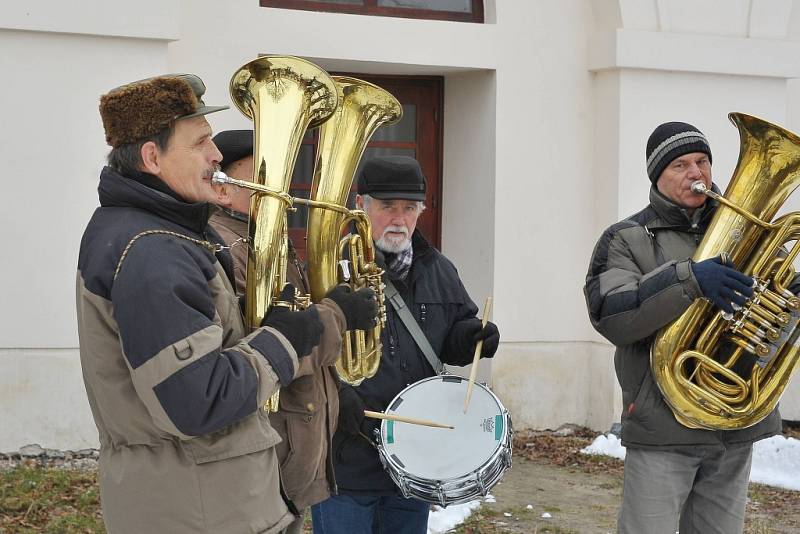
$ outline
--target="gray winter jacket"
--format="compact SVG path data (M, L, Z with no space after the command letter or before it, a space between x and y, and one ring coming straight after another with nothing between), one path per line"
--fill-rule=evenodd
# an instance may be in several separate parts
M703 296L691 268L691 257L709 225L717 204L711 200L691 215L665 197L653 186L650 193L650 203L644 210L608 228L597 243L591 260L584 290L591 322L597 331L616 346L615 365L618 380L623 390L622 441L626 447L665 449L671 447L742 443L749 443L781 432L781 421L777 408L761 422L749 428L731 431L714 431L688 428L678 423L654 381L650 368L650 349L656 333L683 313L696 298Z

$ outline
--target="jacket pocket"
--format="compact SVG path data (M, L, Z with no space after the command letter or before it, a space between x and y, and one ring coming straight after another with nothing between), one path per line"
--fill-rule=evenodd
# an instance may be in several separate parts
M303 416L314 417L325 405L325 399L319 375L319 373L315 373L299 377L294 380L287 386L281 389L280 400L280 410L292 414L302 414Z
M281 476L285 490L291 499L296 499L299 493L306 489L317 477L322 459L323 452L327 450L324 430L315 416L309 418L300 414L281 414L279 423L273 415L276 427L284 438L283 442L276 447Z
M257 412L240 421L209 435L197 437L185 442L191 455L197 464L201 464L229 459L265 450L276 445L281 439L277 432L270 426L266 416L261 415L261 409Z
M639 422L644 429L651 430L652 416L654 405L659 401L660 395L660 391L649 371L645 376L637 394L631 404L625 408L628 418L633 419Z

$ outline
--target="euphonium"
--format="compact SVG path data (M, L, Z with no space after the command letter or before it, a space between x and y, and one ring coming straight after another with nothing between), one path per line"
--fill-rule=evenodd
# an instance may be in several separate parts
M277 301L286 279L285 262L288 245L286 211L292 208L293 200L288 192L297 155L306 129L315 127L329 118L337 106L337 91L334 82L326 72L315 65L299 58L284 56L264 56L245 64L230 79L230 92L233 102L240 111L254 122L254 163L252 183L230 180L221 173L214 177L216 182L231 183L253 189L249 214L245 323L250 328L258 327L271 305L287 305ZM277 410L276 394L264 409Z
M651 360L653 376L677 420L687 427L711 429L735 429L749 427L764 419L776 406L798 362L800 301L787 289L795 274L792 264L800 251L797 243L787 252L783 245L800 238L800 212L789 213L771 222L774 215L800 182L800 136L755 117L733 112L728 118L740 129L740 151L738 163L724 197L708 190L702 182L695 183L692 189L719 201L719 206L693 258L696 262L725 253L741 272L754 278L754 296L732 315L725 314L704 300L697 300L675 321L659 332L653 345Z
M339 107L331 118L321 127L309 205L307 240L308 274L312 300L317 303L330 289L342 280L348 282L354 291L362 287L371 287L376 293L379 303L379 321L375 328L367 332L361 331L345 332L342 353L336 365L340 379L355 385L377 373L381 355L380 331L385 322L385 309L381 278L382 270L376 265L370 222L364 211L345 209L356 169L367 144L374 131L383 124L395 124L403 115L401 105L391 94L379 87L359 79L336 76L335 79L339 95ZM351 221L355 223L357 233L340 239L346 225ZM346 247L349 253L349 262L342 262Z

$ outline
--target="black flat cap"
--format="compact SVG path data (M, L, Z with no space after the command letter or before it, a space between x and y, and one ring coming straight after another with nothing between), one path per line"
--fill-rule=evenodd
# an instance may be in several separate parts
M357 194L368 195L374 198L383 200L398 199L424 201L426 194L426 179L422 172L419 163L413 158L405 156L385 156L368 159L364 164L358 176Z
M253 155L253 130L228 130L220 132L213 137L213 141L221 152L223 158L221 162L223 166L229 165L245 157Z

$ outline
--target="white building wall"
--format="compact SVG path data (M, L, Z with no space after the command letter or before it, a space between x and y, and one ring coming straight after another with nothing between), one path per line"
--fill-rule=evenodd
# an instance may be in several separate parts
M649 184L644 173L644 146L651 129L664 120L684 120L700 126L712 142L716 180L724 187L735 163L739 138L724 117L731 110L747 111L800 130L800 64L798 0L549 0L488 2L486 25L260 8L255 0L85 0L77 4L50 0L12 0L0 12L0 72L5 73L0 95L6 104L0 146L14 196L0 215L9 240L7 260L0 265L2 308L0 312L0 452L32 442L61 449L96 445L96 432L81 388L74 310L74 272L80 235L95 206L97 175L107 151L97 110L99 95L121 83L166 72L195 72L206 81L208 103L226 103L228 79L238 66L262 53L302 55L330 70L382 74L432 74L445 76L442 234L443 252L453 259L476 303L494 295L494 321L500 325L503 343L490 366L483 362L481 372L510 410L516 427L552 428L569 421L605 430L618 417L620 404L610 347L588 324L581 289L591 251L603 227L644 207ZM209 116L215 130L249 126L249 122L234 110ZM784 414L800 419L800 393L797 379L784 400Z
M798 131L798 85L800 44L794 36L800 16L800 3L793 1L740 0L731 2L673 0L601 0L594 4L597 25L590 41L590 69L595 72L596 88L595 97L601 106L618 107L618 114L607 114L617 125L605 125L600 129L611 136L599 140L606 154L616 154L616 161L605 155L597 159L608 176L618 172L612 188L616 194L616 212L613 201L605 194L598 210L598 230L645 207L649 186L644 168L646 140L650 133L659 123L675 120L692 123L706 134L712 146L714 180L724 191L736 165L739 146L739 133L727 120L727 113L739 110ZM780 404L783 418L800 420L800 378L794 376ZM794 195L781 212L800 209L800 195ZM598 107L598 122L603 113Z
M5 207L0 213L0 224L8 237L0 268L0 300L3 304L0 321L0 451L16 450L29 442L49 447L78 449L97 445L97 436L81 381L74 302L77 253L81 234L97 202L97 177L107 150L98 113L99 95L116 85L167 70L167 40L178 35L176 17L155 15L175 13L178 3L172 0L139 2L140 14L127 2L83 2L84 9L71 3L35 1L5 2L0 13L0 69L3 75L0 97L4 103L3 127L0 131L0 151L8 180Z

